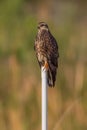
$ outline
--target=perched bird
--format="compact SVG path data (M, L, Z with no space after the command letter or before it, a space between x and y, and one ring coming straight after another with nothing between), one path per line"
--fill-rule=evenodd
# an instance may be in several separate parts
M49 87L53 87L55 86L56 76L58 65L58 58L59 56L58 47L57 43L55 39L50 32L48 25L44 22L39 22L38 25L38 30L37 35L35 41L34 47L36 54L37 59L40 66L40 67L44 66L45 69L46 67L47 73L47 82Z

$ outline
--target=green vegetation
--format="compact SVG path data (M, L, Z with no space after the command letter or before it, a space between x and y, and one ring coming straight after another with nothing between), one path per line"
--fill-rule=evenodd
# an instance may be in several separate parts
M0 130L41 130L41 85L40 70L35 54L34 49L34 42L37 31L37 25L38 21L43 21L47 22L49 26L51 31L57 40L58 41L60 58L59 59L59 65L57 79L55 88L48 88L48 126L50 130L87 130L87 79L87 19L86 14L87 12L86 1L59 1L54 0L48 1L32 0L1 0L0 3Z

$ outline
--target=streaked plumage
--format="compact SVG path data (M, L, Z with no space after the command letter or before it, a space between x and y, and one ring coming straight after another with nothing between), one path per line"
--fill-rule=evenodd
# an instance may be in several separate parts
M47 63L48 67L47 69L47 73L48 81L47 79L48 83L48 86L54 87L55 86L56 76L58 64L58 59L59 55L58 51L58 47L57 43L55 39L50 32L48 26L45 22L40 22L38 25L38 32L36 37L35 44L34 46L38 62L39 62L40 67L43 66L45 66Z

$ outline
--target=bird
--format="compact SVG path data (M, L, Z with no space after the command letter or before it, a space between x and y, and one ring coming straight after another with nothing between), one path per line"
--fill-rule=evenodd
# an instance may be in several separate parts
M58 65L58 60L59 56L58 45L56 40L52 34L51 33L48 26L45 22L39 22L37 28L37 34L35 39L34 48L38 62L40 66L41 69L42 66L46 69L47 73L47 83L49 87L54 87L55 85L57 71Z

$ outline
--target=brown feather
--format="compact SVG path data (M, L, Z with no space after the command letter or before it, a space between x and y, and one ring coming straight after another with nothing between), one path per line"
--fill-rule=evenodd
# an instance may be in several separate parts
M49 66L49 68L47 72L48 76L48 86L55 86L56 77L58 65L58 58L59 56L58 47L57 43L55 39L50 32L47 24L43 22L41 22L40 24L39 22L38 28L39 28L36 38L35 43L34 47L35 45L35 50L38 61L40 65L40 66L44 66L46 60Z

